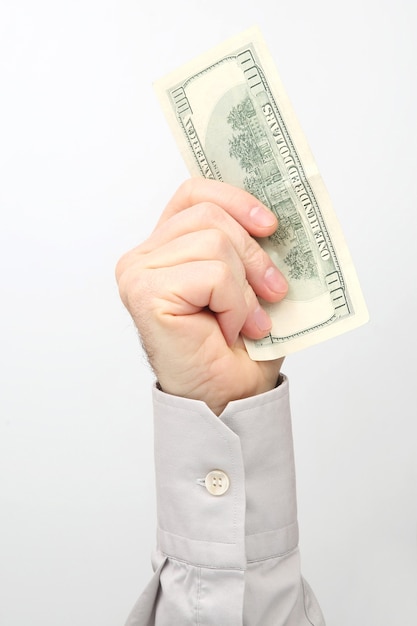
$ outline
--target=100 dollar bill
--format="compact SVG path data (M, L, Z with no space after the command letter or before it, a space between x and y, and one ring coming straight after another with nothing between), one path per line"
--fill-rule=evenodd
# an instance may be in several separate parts
M289 290L285 299L277 304L262 303L272 318L273 326L268 336L258 341L244 339L250 357L255 360L267 360L277 358L353 329L367 321L368 314L356 274L338 222L319 172L259 30L253 27L155 83L155 88L174 135L191 174L219 180L244 188L258 198L276 214L280 224L277 231L260 243L288 280Z

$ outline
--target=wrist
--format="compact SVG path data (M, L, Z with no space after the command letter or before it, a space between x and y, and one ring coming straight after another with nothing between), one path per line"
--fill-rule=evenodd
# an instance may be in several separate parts
M249 372L237 369L235 374L231 372L217 378L213 377L197 386L185 385L172 377L158 377L157 388L167 394L186 399L204 402L215 415L219 416L230 402L254 397L268 392L279 386L283 379L280 371L284 358L275 361L259 362L256 369L251 368ZM254 361L249 363L254 366Z

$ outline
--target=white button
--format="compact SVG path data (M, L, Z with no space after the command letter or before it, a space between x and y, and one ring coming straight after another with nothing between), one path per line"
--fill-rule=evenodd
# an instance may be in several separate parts
M224 494L228 491L230 484L229 478L226 473L220 470L213 470L208 473L205 479L205 486L209 493L216 496L220 496Z

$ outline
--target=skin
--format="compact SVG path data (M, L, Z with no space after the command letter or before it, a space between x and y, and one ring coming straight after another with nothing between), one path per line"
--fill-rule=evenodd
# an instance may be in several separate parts
M256 363L250 359L244 346L242 335L255 339L265 336L272 326L269 317L259 304L258 297L270 302L279 302L285 295L288 287L285 279L253 237L260 238L273 234L278 225L273 213L247 192L221 182L193 177L181 185L169 202L150 237L119 260L116 273L121 299L128 310L139 332L150 363L163 390L174 395L204 401L215 414L219 416L230 401L262 393L275 387L283 359Z

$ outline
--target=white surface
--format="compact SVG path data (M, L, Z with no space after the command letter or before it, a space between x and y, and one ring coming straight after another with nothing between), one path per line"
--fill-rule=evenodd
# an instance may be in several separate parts
M119 256L146 236L170 195L187 174L152 90L152 82L199 53L255 23L261 27L331 195L348 242L370 310L371 322L365 327L289 358L285 370L291 377L303 568L321 603L329 625L414 626L417 622L417 489L415 371L417 300L415 294L416 251L415 169L416 123L415 45L416 5L410 0L295 1L281 5L277 2L145 3L136 0L80 0L70 2L3 0L0 6L0 258L2 277L0 346L1 362L0 425L1 513L0 520L0 625L5 626L114 626L122 623L150 574L149 556L154 543L152 435L149 386L152 379L128 315L119 302L112 270Z

